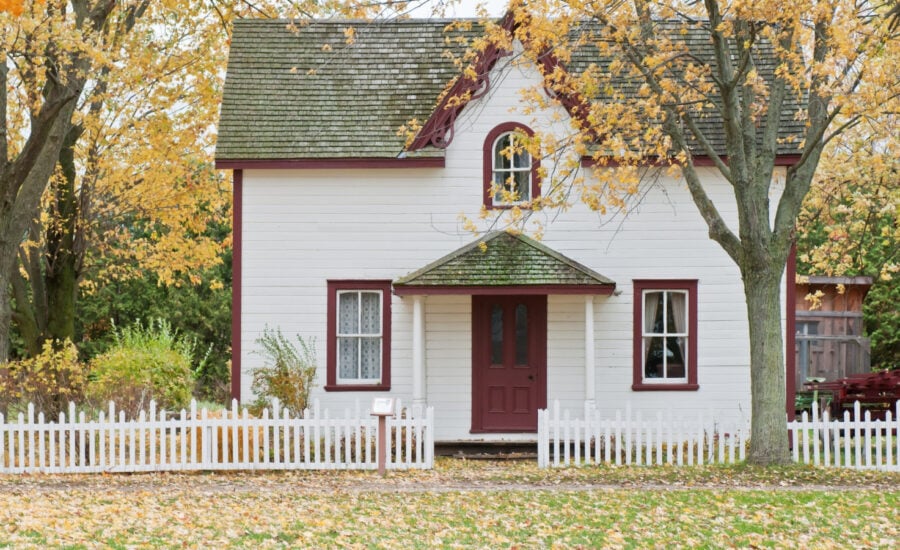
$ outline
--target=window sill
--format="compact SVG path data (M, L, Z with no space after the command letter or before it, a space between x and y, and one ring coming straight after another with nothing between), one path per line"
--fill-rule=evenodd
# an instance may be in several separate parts
M489 210L510 210L514 208L518 208L522 210L533 210L534 206L532 205L532 201L525 201L520 203L494 204L486 204L485 207Z
M325 385L324 390L329 392L336 391L389 391L391 388L389 384L339 384L335 385Z
M631 386L632 391L697 391L699 388L699 384L683 383L675 383L671 384L665 383L652 384L642 383L636 383Z

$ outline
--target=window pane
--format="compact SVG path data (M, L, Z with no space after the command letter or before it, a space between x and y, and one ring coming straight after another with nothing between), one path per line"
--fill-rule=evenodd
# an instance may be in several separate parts
M379 334L381 330L380 306L381 298L380 294L375 292L364 292L360 294L361 298L362 320L360 333L365 334Z
M350 337L344 338L339 336L338 340L338 351L339 377L353 379L358 378L359 342L359 338Z
M491 364L503 364L503 308L498 305L494 305L492 309L491 318Z
M667 306L668 312L668 319L667 332L672 333L678 333L683 334L687 332L687 324L686 293L674 291L667 292L668 298L668 302Z
M381 338L361 338L362 349L361 352L361 373L360 378L371 380L376 380L380 378L381 352Z
M644 334L661 334L663 331L663 292L647 292L644 296Z
M516 308L515 313L515 328L516 334L515 338L516 358L516 364L521 365L526 365L529 363L528 352L528 345L527 306L523 304L519 304Z
M643 339L645 356L644 369L644 376L647 378L660 378L664 376L664 365L662 337L646 337Z
M510 134L505 134L498 139L495 143L494 150L494 169L507 169L511 167L510 148Z
M517 194L517 200L522 201L530 200L530 189L531 185L530 178L531 174L530 171L520 171L514 173L515 181L515 190Z
M515 142L518 147L513 156L513 166L517 168L527 168L531 166L531 157L527 150L525 150L524 145L520 140L515 140Z
M509 186L507 180L510 174L509 172L495 171L493 179L495 191L492 201L500 203L505 202L505 198L503 194L503 190L508 190Z
M338 334L357 334L359 327L358 293L353 292L339 293L339 311Z
M666 378L685 378L686 350L686 339L681 337L668 337L666 340Z

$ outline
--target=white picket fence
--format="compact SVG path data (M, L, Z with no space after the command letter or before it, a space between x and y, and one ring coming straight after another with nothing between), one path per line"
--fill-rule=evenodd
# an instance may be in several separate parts
M862 411L858 401L854 403L852 416L849 410L844 411L843 418L832 419L827 410L820 416L817 403L813 402L812 415L805 411L800 419L787 423L793 443L793 460L800 463L844 468L900 471L900 401L895 402L895 411L887 411L884 420L872 420L870 411Z
M727 425L720 424L711 416L692 419L679 418L659 412L652 418L643 418L641 411L633 413L629 403L623 416L622 410L616 411L614 418L603 418L598 410L585 408L584 419L572 418L568 410L561 413L559 402L555 401L551 408L538 411L538 463L540 467L606 463L620 465L661 465L665 464L688 465L710 463L734 463L745 458L746 427L737 424Z
M155 403L151 402L148 411L141 411L137 418L129 419L110 402L108 412L100 412L95 419L88 419L70 403L69 414L62 413L56 422L49 422L29 404L27 414L20 413L15 421L8 422L0 414L0 473L81 473L214 470L377 469L377 438L378 420L357 404L354 411L346 410L343 417L330 418L328 410L320 410L318 401L299 418L293 417L276 403L259 418L253 418L234 401L231 408L217 411L197 410L196 403L174 415L162 410L157 411ZM431 406L423 411L420 407L403 408L398 399L395 417L386 418L387 469L433 468L434 446L434 412Z
M562 412L557 401L552 407L538 412L538 462L540 467L578 465L595 463L647 465L671 464L676 465L728 464L744 460L749 431L745 425L720 423L710 414L692 419L679 418L671 414L656 413L655 418L644 419L640 411L633 413L629 404L624 414L617 410L613 418L603 418L596 409L586 409L584 419L572 418L568 410ZM830 419L827 414L820 416L815 406L811 417L805 412L799 420L788 422L787 427L791 437L793 458L797 463L859 469L900 470L900 400L894 413L888 412L885 420L872 420L870 412L862 411L857 401L852 417L849 411L845 411L842 419Z

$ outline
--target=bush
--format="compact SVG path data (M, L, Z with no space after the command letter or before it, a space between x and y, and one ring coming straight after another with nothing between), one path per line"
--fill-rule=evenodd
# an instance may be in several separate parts
M261 337L255 341L262 349L258 354L265 358L265 366L254 370L252 389L257 398L252 408L256 415L275 397L293 415L300 415L308 406L309 394L314 382L317 362L314 339L306 340L297 335L298 348L283 335L280 329L271 330L266 326Z
M9 415L24 410L29 402L34 403L36 411L54 418L61 412L66 410L69 401L79 401L83 396L86 383L86 372L85 365L78 361L78 351L74 344L67 340L63 342L46 341L40 354L33 357L12 362L0 367L0 408Z
M159 408L178 409L189 406L194 386L194 374L192 370L192 360L195 344L193 340L180 336L164 319L157 319L144 327L139 323L121 330L115 330L114 344L109 350L95 358L92 363L91 380L88 387L89 398L98 408L103 408L107 401L114 401L119 409L133 416L150 404L150 400L155 400Z

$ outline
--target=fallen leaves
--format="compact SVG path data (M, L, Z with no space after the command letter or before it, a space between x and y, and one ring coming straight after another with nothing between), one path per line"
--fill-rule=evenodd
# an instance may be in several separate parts
M897 518L900 507L900 475L803 468L776 470L742 467L720 468L624 468L596 467L542 470L529 463L439 460L435 471L390 472L385 480L370 472L308 472L91 476L2 476L0 484L0 546L29 547L61 546L102 547L373 547L377 548L442 547L672 547L695 546L728 547L774 546L833 547L851 543L857 547L895 547L900 539ZM781 488L773 481L788 478L790 487Z

